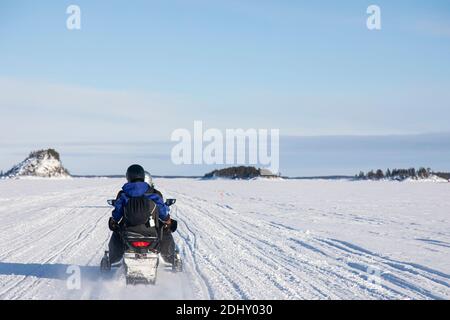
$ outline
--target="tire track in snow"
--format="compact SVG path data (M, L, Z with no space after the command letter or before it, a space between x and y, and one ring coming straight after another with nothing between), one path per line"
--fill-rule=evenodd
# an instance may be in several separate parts
M269 269L279 262L292 266L292 268L287 268L288 273L292 273L297 269L308 270L307 276L312 277L316 280L310 283L311 291L327 297L333 296L344 298L350 294L358 296L354 291L358 286L361 295L368 294L375 298L405 298L409 297L424 298L442 298L416 285L412 285L417 279L402 280L403 274L399 277L389 275L395 273L395 268L389 268L388 260L374 261L375 256L365 249L355 251L356 246L344 247L338 244L338 240L308 236L300 232L274 222L270 223L270 227L282 228L292 232L297 235L290 237L302 247L310 252L305 259L293 260L285 258L293 252L282 252L288 249L295 252L295 248L291 246L275 247L283 254L274 256L274 251L270 252L273 257L271 261L263 254L276 244L258 238L258 234L250 232L260 229L263 225L266 231L270 232L268 224L250 222L244 217L240 217L235 224L224 222L227 210L234 211L228 206L222 206L211 204L205 204L202 200L172 191L180 197L189 208L183 217L187 223L198 224L199 222L192 219L191 215L197 217L203 216L208 217L213 217L214 223L220 224L221 228L228 231L228 235L233 235L235 241L240 238L245 246L251 245L253 250L247 250L253 257L261 260ZM370 275L368 272L369 268L378 267L380 263L384 265L381 279L386 281L378 286L372 286L368 279ZM438 285L448 287L448 283L429 274L416 272L412 275L426 278ZM314 254L325 257L331 265L319 266L310 264L308 259L312 260L317 259ZM341 288L333 287L333 294L329 292L324 294L321 290L328 287L331 279L335 285L340 283ZM240 222L253 227L244 231L236 227ZM365 269L354 270L354 265L350 262L361 263ZM211 223L202 221L212 230ZM251 269L251 265L244 261L245 266ZM238 286L231 284L238 291L242 289ZM256 245L254 241L262 243L262 245ZM339 292L343 290L344 295L340 296ZM222 265L216 268L224 270ZM193 214L197 209L200 213ZM266 269L265 274L271 274ZM277 287L278 282L272 284ZM235 218L237 213L233 212ZM302 240L297 239L302 236ZM285 289L284 284L281 288ZM297 283L301 282L297 279Z
M259 274L261 278L269 281L265 286L278 288L283 294L283 298L299 298L298 292L306 290L306 288L301 288L302 283L299 278L295 278L295 271L300 269L298 264L291 264L293 269L287 268L288 273L283 274L288 281L282 281L279 277L273 278L275 267L283 261L278 255L271 258L271 255L267 255L267 248L272 248L274 244L263 242L265 248L261 248L256 245L246 233L239 229L233 230L233 224L223 222L221 216L224 215L223 208L218 207L214 208L219 214L213 215L209 208L202 208L203 202L199 205L196 205L197 200L181 195L180 195L188 208L186 213L182 218L191 225L198 226L203 224L207 226L209 230L197 230L202 234L213 233L220 233L220 229L228 231L224 234L222 232L221 236L234 236L229 242L238 242L240 247L244 247L247 254L253 257L254 263L250 264L241 259L238 263L246 265L250 271L245 272L247 276L253 273ZM242 296L242 290L249 291L249 287L254 287L253 284L245 285L245 281L241 281L241 285L246 286L242 289L234 283L230 283L231 288L236 291ZM214 221L212 224L203 220L195 221L191 218L194 217L208 217ZM314 291L316 294L322 291L312 284L305 283L310 287L309 291ZM236 270L235 266L228 266L231 270L231 274L240 279L240 275L236 274ZM217 269L222 277L225 272L223 262ZM220 224L220 228L215 230L212 226L215 224ZM299 287L292 290L292 281ZM223 252L224 248L222 248L222 252L226 257L227 252ZM210 241L214 241L214 237L211 237ZM284 262L291 263L289 259ZM238 221L238 226L242 221ZM198 211L194 216L195 210Z

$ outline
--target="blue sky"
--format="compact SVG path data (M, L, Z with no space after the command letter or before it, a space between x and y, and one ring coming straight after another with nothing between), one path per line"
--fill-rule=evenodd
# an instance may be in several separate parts
M203 120L207 127L228 128L279 128L283 136L375 135L437 133L450 132L450 1L274 1L261 0L107 1L45 1L1 0L0 5L0 109L3 120L0 145L20 144L32 147L86 143L167 141L175 128L192 128L193 120ZM66 30L66 7L71 4L79 4L82 14L82 29L77 31ZM369 31L366 27L366 9L371 3L381 6L382 31ZM0 168L7 168L12 159L4 146ZM74 171L86 173L89 169L79 161ZM314 170L303 169L312 174L320 174ZM119 162L110 171L119 170Z

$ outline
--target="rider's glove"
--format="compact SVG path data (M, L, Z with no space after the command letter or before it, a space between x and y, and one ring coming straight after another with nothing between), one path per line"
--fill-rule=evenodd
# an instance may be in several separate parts
M117 222L112 218L114 217L110 217L108 223L109 229L114 232L118 230L119 226Z
M164 221L164 227L165 229L169 229L172 231L170 232L175 232L177 228L177 221L171 218L169 214L167 221Z
M175 232L177 229L177 220L173 219L171 219L171 223L170 223L169 227L171 231L171 232Z
M172 222L172 220L170 216L171 215L168 215L167 220L163 221L164 225L164 228L167 228L165 229L169 228Z

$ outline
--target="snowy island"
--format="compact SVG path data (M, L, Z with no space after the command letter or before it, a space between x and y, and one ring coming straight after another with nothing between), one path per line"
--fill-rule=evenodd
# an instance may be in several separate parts
M32 151L27 158L13 167L4 174L0 175L3 178L35 177L46 178L67 178L71 177L69 172L62 164L59 153L53 149L48 149L44 150Z
M253 166L240 166L236 167L231 167L213 171L204 175L203 179L225 178L228 179L243 179L268 178L278 178L279 176L274 174L270 171L266 169L251 167Z

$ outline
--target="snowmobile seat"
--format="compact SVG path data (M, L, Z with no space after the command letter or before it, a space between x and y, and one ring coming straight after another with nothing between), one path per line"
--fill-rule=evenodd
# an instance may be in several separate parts
M149 227L145 225L140 225L136 226L123 228L125 229L122 231L122 235L124 238L129 237L157 237L158 235L156 228L152 227Z
M126 240L142 239L146 239L148 238L152 239L157 238L151 235L153 234L144 234L131 231L125 231L123 234L123 238Z

